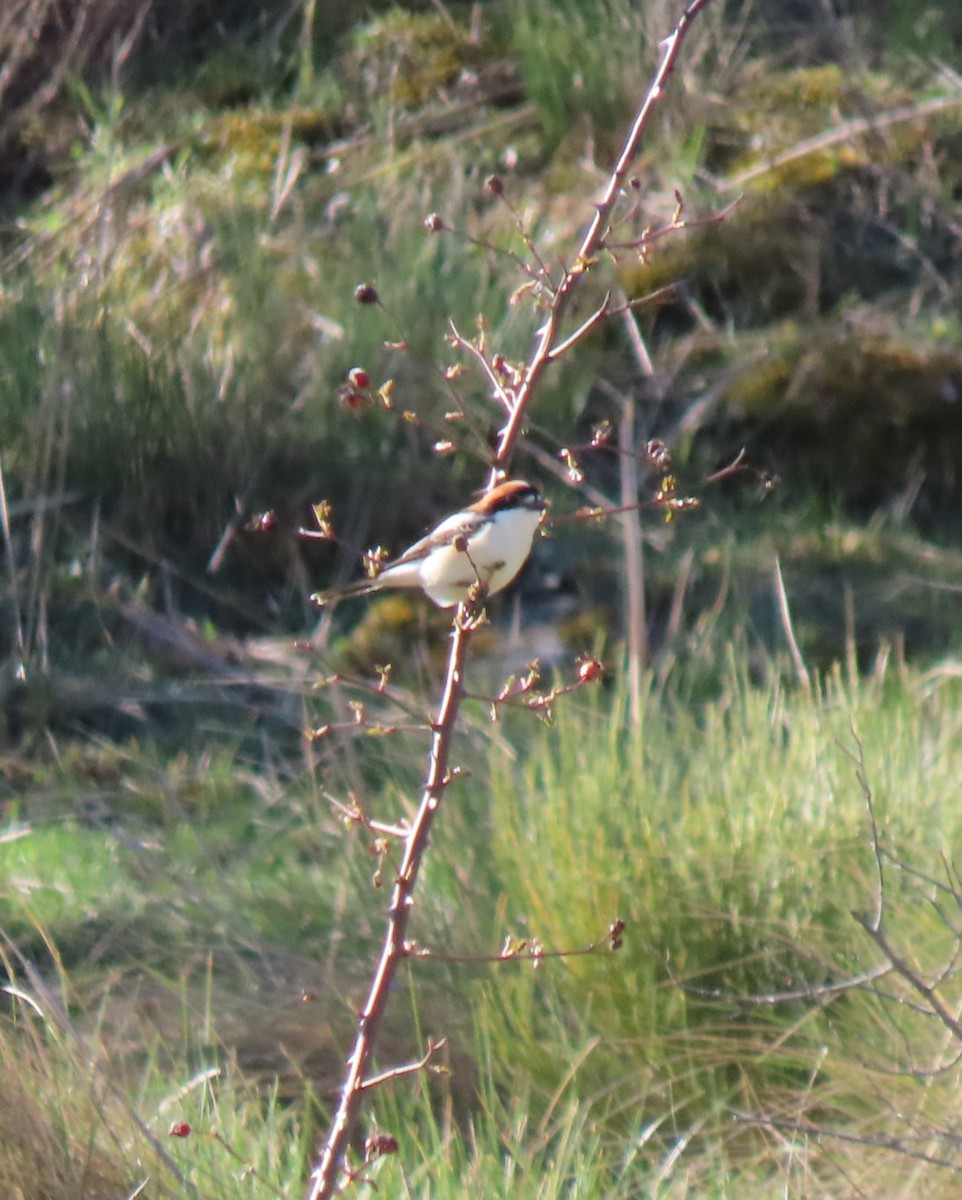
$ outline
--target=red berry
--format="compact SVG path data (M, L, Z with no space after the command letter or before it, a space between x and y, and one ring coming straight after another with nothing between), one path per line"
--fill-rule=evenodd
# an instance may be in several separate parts
M399 1144L397 1139L394 1135L382 1133L375 1133L368 1136L365 1140L365 1157L368 1162L379 1156L398 1153Z
M601 663L591 658L588 658L580 661L579 666L579 680L584 683L590 683L595 681L601 677L604 669Z

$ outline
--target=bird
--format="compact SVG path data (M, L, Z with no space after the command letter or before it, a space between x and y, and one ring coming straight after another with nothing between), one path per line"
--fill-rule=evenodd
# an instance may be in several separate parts
M544 517L545 503L539 487L518 479L503 481L484 493L475 503L446 517L433 530L385 565L375 577L312 595L311 600L321 607L349 596L358 596L390 588L422 590L437 607L450 608L468 600L477 586L483 588L487 596L504 590L518 575L530 556L535 535Z

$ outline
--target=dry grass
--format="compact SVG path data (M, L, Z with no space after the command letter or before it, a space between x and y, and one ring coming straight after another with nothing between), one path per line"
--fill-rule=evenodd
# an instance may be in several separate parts
M0 142L5 141L20 130L55 98L67 77L83 71L91 62L110 53L116 62L124 60L141 30L150 5L141 0L9 0L0 13Z
M129 1141L129 1123L119 1120L119 1105L111 1104L91 1068L68 1077L58 1067L57 1058L42 1027L28 1020L15 1026L0 1023L0 1055L4 1064L0 1076L0 1172L7 1200L112 1200L131 1194L138 1181L123 1144Z

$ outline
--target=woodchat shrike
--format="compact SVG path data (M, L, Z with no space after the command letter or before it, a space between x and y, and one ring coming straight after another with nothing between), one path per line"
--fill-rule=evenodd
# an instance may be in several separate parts
M447 608L468 600L473 588L480 587L489 595L503 590L516 578L530 555L535 535L544 517L545 504L539 488L521 480L509 480L496 485L473 504L447 517L432 531L398 557L386 564L375 577L312 595L312 601L322 606L348 596L358 596L388 588L421 589L438 607Z

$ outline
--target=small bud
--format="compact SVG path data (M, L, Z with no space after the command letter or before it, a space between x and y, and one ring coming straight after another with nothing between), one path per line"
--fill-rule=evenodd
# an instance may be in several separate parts
M613 433L613 427L611 421L605 420L595 425L592 429L591 444L592 448L598 448L608 444Z
M646 455L650 463L656 467L663 470L667 468L670 464L670 452L665 443L658 439L650 439L646 445Z
M354 294L354 298L357 303L363 305L373 305L379 303L379 296L375 287L368 283L361 283L355 289Z
M189 1136L192 1131L191 1127L187 1122L179 1121L172 1122L169 1132L170 1137L185 1138Z
M316 530L298 530L302 534L325 540L333 540L335 537L333 525L333 509L329 500L323 500L311 505L311 510L316 526Z
M570 449L565 447L558 451L558 457L564 461L568 478L573 483L578 484L584 481L584 473L573 453Z
M592 658L579 659L578 677L581 683L589 683L594 682L600 678L604 671L603 665L598 661Z
M370 379L368 374L363 368L355 367L348 372L348 382L353 388L362 389L367 389L370 385Z
M362 557L362 564L369 578L373 578L377 576L380 571L382 565L388 557L387 551L382 546L378 546L365 551Z
M456 449L456 444L449 440L439 440L433 444L432 448L434 453L440 455L447 455L453 453Z
M491 196L502 196L504 189L503 182L499 176L495 175L491 175L485 180L484 187L485 193Z
M654 500L658 503L667 503L675 499L677 483L676 478L670 473L664 475L656 492Z
M442 231L445 227L443 218L437 212L432 212L424 219L424 227L428 232L435 233Z

